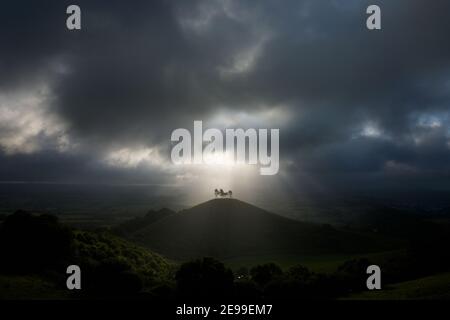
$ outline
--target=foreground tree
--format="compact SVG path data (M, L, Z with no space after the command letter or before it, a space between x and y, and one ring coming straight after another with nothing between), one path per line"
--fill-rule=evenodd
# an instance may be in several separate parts
M53 269L64 265L69 257L73 254L73 234L68 228L60 224L55 216L45 214L39 215L33 215L25 211L19 210L5 219L0 229L0 258L1 262L0 269L7 272L21 273L25 272L38 272L48 268Z
M233 287L233 275L232 271L224 266L224 264L212 258L204 258L182 264L175 276L178 294L182 297L197 300L219 300L231 295Z
M250 271L251 279L261 286L263 286L272 281L276 279L281 277L283 275L283 271L282 270L277 264L273 263L268 263L266 264L260 265L253 267Z

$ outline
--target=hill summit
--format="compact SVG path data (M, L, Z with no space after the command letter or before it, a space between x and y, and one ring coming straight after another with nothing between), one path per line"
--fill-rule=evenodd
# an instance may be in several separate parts
M155 251L174 259L185 259L202 256L212 256L218 258L227 258L239 256L276 254L320 254L349 253L376 250L377 246L373 239L356 234L337 230L331 227L302 222L277 215L242 201L234 199L214 199L185 210L165 216L127 235L131 239Z

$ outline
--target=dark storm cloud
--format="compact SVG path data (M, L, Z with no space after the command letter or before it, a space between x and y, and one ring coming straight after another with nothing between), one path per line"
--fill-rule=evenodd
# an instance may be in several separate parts
M419 0L376 1L382 7L383 31L369 32L365 27L367 1L308 1L143 1L76 1L82 8L82 31L70 32L65 29L65 8L72 3L61 1L9 1L0 12L0 89L5 91L39 82L49 82L54 96L50 108L67 123L69 134L93 154L105 149L127 145L167 147L171 131L176 128L191 126L194 119L206 120L221 108L236 111L256 112L279 105L288 106L291 121L282 131L282 160L291 160L295 165L291 169L315 172L371 172L385 170L387 164L416 171L448 173L449 153L448 139L450 84L450 2L442 0L430 2ZM253 50L255 54L253 65L241 72L232 71L237 58ZM430 115L440 117L439 129L417 126L420 119ZM67 161L67 166L74 169L89 161L81 158ZM373 125L379 132L372 137L363 136L365 125ZM43 154L32 154L24 157L38 160Z
M63 154L45 151L36 153L32 156L24 154L8 155L0 155L0 176L2 182L27 182L78 183L119 184L153 184L162 186L170 184L168 177L157 171L152 171L147 168L137 167L128 168L108 167L100 165L96 159L90 155L86 154Z

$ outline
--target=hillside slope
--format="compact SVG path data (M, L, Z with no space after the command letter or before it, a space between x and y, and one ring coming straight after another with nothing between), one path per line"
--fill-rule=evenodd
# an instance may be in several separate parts
M374 251L387 247L373 238L352 233L339 231L329 226L323 226L301 222L282 217L241 201L233 199L216 199L198 205L194 207L163 218L130 235L131 239L159 253L175 259L185 259L200 256L211 256L219 258L227 258L237 256L268 254L311 254L352 253Z
M410 299L415 300L431 299L438 300L446 300L450 299L450 273L443 273L414 280L403 282L388 286L382 290L367 291L355 294L346 299L367 300L406 300Z

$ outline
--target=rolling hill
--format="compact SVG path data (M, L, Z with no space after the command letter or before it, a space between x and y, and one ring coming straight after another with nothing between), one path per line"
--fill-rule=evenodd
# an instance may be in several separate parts
M254 255L281 254L300 254L304 255L333 254L372 252L392 248L391 244L371 236L337 230L327 225L319 225L292 220L269 212L239 200L233 199L214 199L185 210L163 217L130 232L124 235L130 239L146 247L171 258L181 260L202 256L211 256L222 259Z

